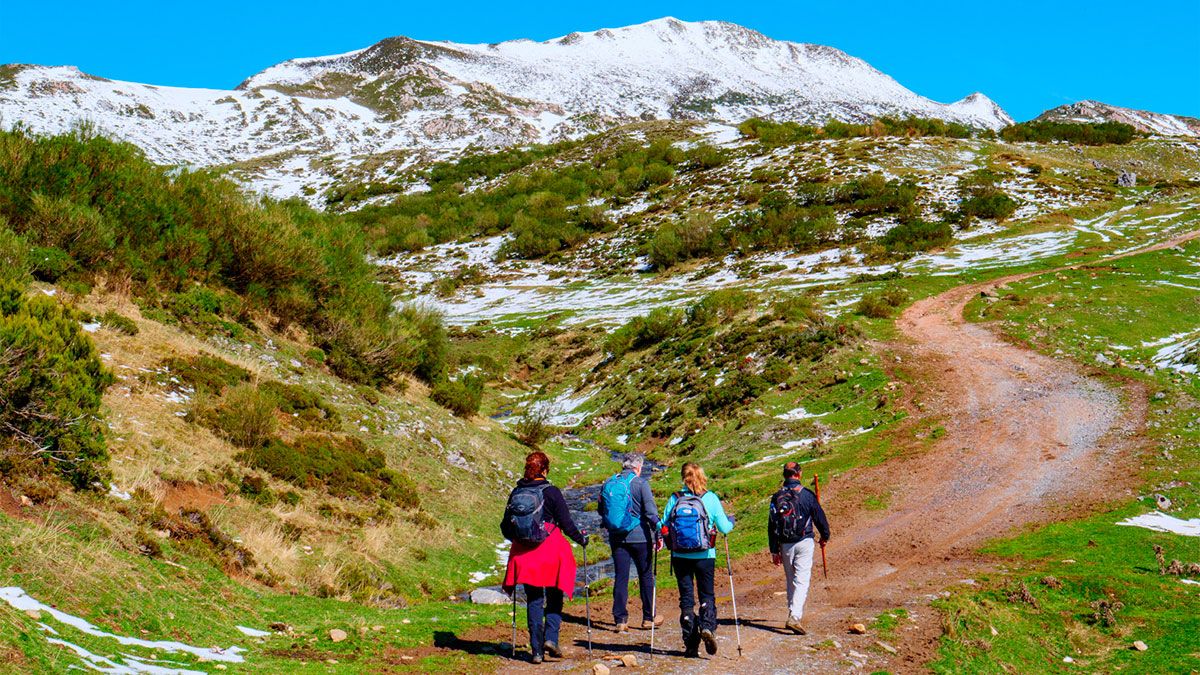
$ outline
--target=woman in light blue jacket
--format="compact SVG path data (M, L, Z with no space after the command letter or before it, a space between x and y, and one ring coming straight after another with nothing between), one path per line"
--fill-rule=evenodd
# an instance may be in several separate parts
M707 489L707 479L702 467L690 462L682 465L681 474L684 488L668 498L659 527L667 533L672 552L671 564L679 586L680 623L687 657L699 657L699 644L703 641L708 655L716 654L717 648L715 633L717 626L714 584L715 579L716 533L727 534L734 529L735 520L727 516L718 496ZM699 600L699 612L696 611L696 595Z

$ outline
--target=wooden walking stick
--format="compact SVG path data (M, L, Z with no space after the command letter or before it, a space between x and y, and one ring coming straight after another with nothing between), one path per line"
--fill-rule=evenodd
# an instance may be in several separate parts
M827 581L828 575L825 548L825 542L823 539L820 544L824 577ZM820 503L819 475L814 475L814 479L813 483L814 487L814 492L819 505Z

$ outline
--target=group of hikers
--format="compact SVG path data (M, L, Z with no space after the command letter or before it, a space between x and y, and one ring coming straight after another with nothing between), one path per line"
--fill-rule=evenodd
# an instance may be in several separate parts
M634 626L651 632L651 654L655 631L665 620L657 611L657 553L664 547L670 550L670 565L679 586L680 625L685 656L698 659L701 643L709 656L717 653L715 583L718 534L727 535L735 529L736 519L726 512L717 494L709 489L704 469L691 461L681 465L681 488L669 496L660 515L644 470L645 458L640 452L624 455L621 471L603 483L597 508L609 540L615 570L612 614L615 633L629 631L628 586L632 569L637 571L642 609L641 621ZM519 584L525 591L532 663L563 656L559 641L564 598L573 596L576 584L576 563L568 538L582 547L587 561L587 534L576 525L561 491L549 481L550 461L546 454L537 450L526 457L524 474L510 495L501 526L502 534L512 543L503 586L514 598ZM817 495L803 486L801 466L794 461L783 465L783 485L770 498L767 528L772 563L782 566L786 579L788 613L785 628L800 636L806 634L802 621L816 545L825 546L831 532ZM515 654L515 606L513 622ZM590 603L588 623L590 645Z

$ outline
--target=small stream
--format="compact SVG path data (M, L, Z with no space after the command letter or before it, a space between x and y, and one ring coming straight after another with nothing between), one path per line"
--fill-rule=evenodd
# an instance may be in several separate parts
M597 509L587 509L588 504L597 504L604 483L597 483L589 485L576 487L560 487L573 519L578 528L590 534L602 533L607 542L607 533L602 523L602 519ZM586 581L594 584L598 580L613 578L615 574L613 560L610 558L602 561L590 562L587 567L580 565L577 570L576 579L576 596L582 593ZM665 466L647 458L644 463L642 475L648 478L665 470ZM476 587L461 594L460 599L469 600L471 590L484 589L504 592L500 585ZM618 451L610 451L610 456L614 462L614 473L620 468L619 463L625 453ZM571 435L571 440L595 446L595 441L579 438ZM517 587L517 598L519 602L524 602L523 588Z

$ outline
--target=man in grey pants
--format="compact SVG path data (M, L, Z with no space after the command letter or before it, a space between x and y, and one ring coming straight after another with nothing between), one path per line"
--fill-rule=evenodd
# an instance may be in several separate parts
M601 492L599 510L601 514L609 514L610 508L627 513L633 526L628 530L616 529L604 518L615 567L613 614L616 633L628 631L628 588L631 565L637 569L642 607L641 629L663 625L663 616L654 614L653 593L655 581L652 563L657 533L658 514L653 495L647 480L641 476L645 458L641 453L628 453L623 459L621 472L607 480ZM615 505L608 502L612 498L628 501Z
M801 622L808 592L815 547L814 526L821 536L821 547L830 539L830 529L825 514L814 493L802 486L802 467L797 462L787 462L783 468L784 485L771 497L768 528L769 547L774 565L783 565L786 577L789 612L786 628L801 636L807 633Z

